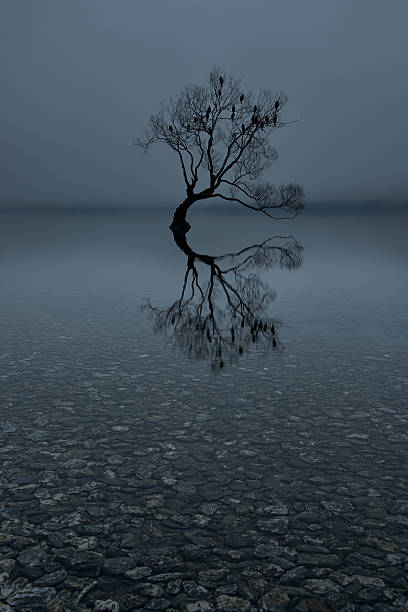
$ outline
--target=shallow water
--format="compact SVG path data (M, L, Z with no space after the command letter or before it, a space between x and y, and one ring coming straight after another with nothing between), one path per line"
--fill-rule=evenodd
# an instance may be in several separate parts
M159 332L139 306L147 300L157 308L166 309L180 297L187 261L168 228L171 212L116 212L2 213L0 232L1 339L0 358L1 409L0 440L3 545L0 551L9 584L2 599L20 609L43 609L50 600L68 610L93 609L95 600L114 599L124 609L198 609L194 601L208 602L200 609L264 609L403 610L408 608L406 572L408 560L407 409L407 213L400 210L365 212L308 211L293 222L278 222L225 210L192 212L188 244L198 253L215 256L258 245L274 235L292 235L304 245L302 266L292 270L277 266L254 271L277 294L262 318L275 323L277 346L249 340L241 355L229 343L221 369L219 357L190 359L188 345L171 327ZM209 266L199 264L200 279L205 279Z

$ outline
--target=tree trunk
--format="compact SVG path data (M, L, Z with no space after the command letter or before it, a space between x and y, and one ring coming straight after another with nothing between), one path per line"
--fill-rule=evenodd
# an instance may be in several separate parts
M169 228L173 230L178 230L182 232L188 232L191 226L186 219L187 212L188 210L196 200L192 198L188 197L176 208L174 214L172 223Z

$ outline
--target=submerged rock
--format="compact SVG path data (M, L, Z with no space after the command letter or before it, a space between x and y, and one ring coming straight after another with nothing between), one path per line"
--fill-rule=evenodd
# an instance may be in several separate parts
M43 588L31 586L28 586L23 589L17 591L7 598L7 603L14 607L21 606L34 606L38 604L47 604L56 595L56 590L52 588Z
M221 610L227 612L247 612L250 608L250 603L248 600L237 597L225 595L222 595L216 598L216 609Z

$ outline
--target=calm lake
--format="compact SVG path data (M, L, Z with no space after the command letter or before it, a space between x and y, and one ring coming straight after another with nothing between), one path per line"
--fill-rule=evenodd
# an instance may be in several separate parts
M195 259L186 285L184 299L194 298L180 315L180 299L189 261L169 230L171 211L116 211L4 212L0 214L0 509L0 570L8 574L3 600L18 609L41 610L60 601L63 610L171 609L176 610L408 610L408 503L407 462L408 439L407 212L402 209L310 209L291 222L223 209L199 209L189 215L188 247L204 259ZM213 316L205 315L211 266L215 261L226 275L214 275ZM279 256L287 245L301 244L292 266ZM121 607L95 607L95 601L110 599ZM251 303L266 305L253 313Z

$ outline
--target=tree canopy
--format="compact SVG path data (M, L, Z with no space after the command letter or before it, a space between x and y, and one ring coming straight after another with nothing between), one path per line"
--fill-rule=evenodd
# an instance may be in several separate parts
M277 151L269 144L275 131L287 125L282 116L288 98L283 92L273 93L267 89L262 90L256 95L243 89L240 79L228 75L215 68L210 73L207 85L187 85L176 98L172 99L150 118L150 125L143 138L136 143L146 151L152 144L163 143L170 147L178 157L185 183L187 196L182 206L184 215L189 207L197 200L217 197L263 213L274 218L292 218L303 208L303 190L301 186L293 183L278 186L262 180L262 176L277 158Z

